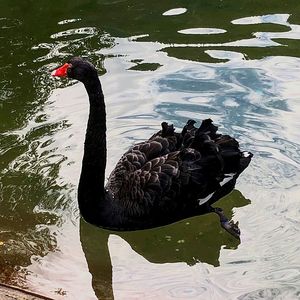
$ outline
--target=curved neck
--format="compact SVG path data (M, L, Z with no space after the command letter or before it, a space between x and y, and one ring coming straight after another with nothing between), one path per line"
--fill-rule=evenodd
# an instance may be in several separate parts
M99 212L101 200L104 200L105 196L104 186L106 161L106 115L104 98L100 82L97 75L90 80L84 83L87 92L89 97L90 107L89 116L87 125L81 174L78 191L78 198L79 208L81 213L85 219L94 219Z

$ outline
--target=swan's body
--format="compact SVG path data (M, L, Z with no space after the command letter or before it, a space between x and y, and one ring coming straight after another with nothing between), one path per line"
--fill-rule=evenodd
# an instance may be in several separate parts
M83 82L89 96L90 106L90 113L87 127L82 168L78 191L78 201L81 214L87 221L101 227L117 230L132 230L150 228L168 224L189 217L212 211L211 204L232 191L237 178L250 162L252 154L248 152L241 152L237 141L230 136L217 133L217 127L213 125L210 119L204 120L199 128L194 127L195 121L189 120L180 133L175 132L173 126L163 122L161 130L146 141L135 145L123 155L109 177L104 187L106 159L106 123L104 98L96 69L89 63L79 58L72 58L69 63L53 72L53 76L67 76ZM223 214L218 210L214 210L219 214L221 221L226 225L230 224Z

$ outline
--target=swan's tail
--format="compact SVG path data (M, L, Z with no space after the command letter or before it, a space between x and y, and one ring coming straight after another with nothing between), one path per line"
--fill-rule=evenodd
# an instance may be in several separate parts
M221 172L225 173L233 173L238 175L246 169L250 162L253 154L249 152L242 152L239 147L239 143L231 136L218 133L218 128L211 119L204 119L199 128L195 127L196 121L192 120L188 120L180 133L175 132L174 126L164 122L162 124L162 129L151 137L150 140L159 142L164 150L162 154L166 154L175 151L182 151L185 149L192 149L198 151L201 155L201 163L212 169L216 168L218 165L221 169Z
M198 129L193 125L197 122L193 120L189 120L182 130L182 147L186 148L190 147L200 152L203 157L208 156L215 155L216 159L222 164L224 173L232 173L237 174L237 176L245 170L249 164L253 155L251 152L242 152L239 147L239 143L232 137L228 135L223 135L218 133L218 127L214 125L211 119L204 119Z

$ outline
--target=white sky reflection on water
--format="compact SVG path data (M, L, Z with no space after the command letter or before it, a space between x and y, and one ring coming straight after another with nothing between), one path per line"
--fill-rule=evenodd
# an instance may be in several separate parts
M227 31L223 29L213 28L191 28L187 29L179 30L178 33L185 34L196 34L194 35L200 34L198 35L205 34L221 34L226 32Z
M268 14L270 15L255 16L247 17L234 20L231 21L232 24L241 25L261 24L267 23L285 25L290 25L288 22L288 18L291 16L288 14Z
M164 12L163 15L164 16L174 16L183 14L188 11L187 10L186 8L175 8Z

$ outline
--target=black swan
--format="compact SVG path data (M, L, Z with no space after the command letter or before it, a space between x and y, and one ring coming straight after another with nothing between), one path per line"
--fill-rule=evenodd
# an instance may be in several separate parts
M238 238L240 234L237 224L228 220L221 209L210 207L213 203L233 190L238 177L251 162L252 153L245 151L240 151L238 142L228 135L219 134L211 119L203 120L199 128L195 128L195 120L188 120L180 133L175 132L173 125L163 122L161 130L156 133L144 142L133 145L121 158L105 183L106 151L106 115L104 98L97 71L91 63L76 56L65 64L52 72L52 76L67 77L79 80L84 84L89 98L90 108L85 140L81 174L78 190L78 200L80 212L86 221L100 227L113 230L136 230L156 227L172 223L193 216L215 211L219 215L221 224L229 233Z

